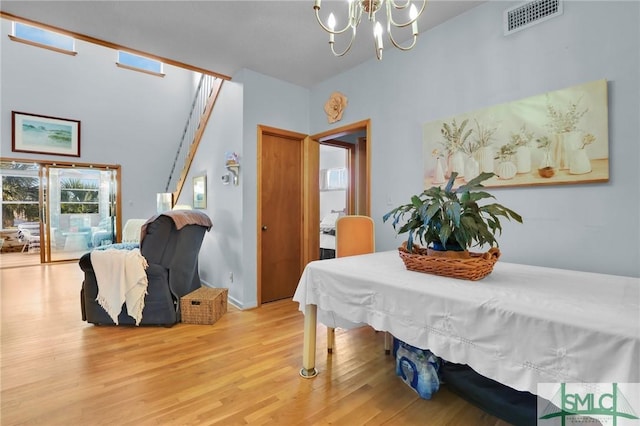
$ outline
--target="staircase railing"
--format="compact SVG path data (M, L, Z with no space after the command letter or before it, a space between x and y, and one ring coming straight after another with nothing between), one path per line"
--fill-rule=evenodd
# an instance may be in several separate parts
M202 74L193 100L190 113L184 128L180 142L170 171L168 180L165 188L165 192L169 192L169 188L177 188L173 192L173 197L172 205L176 202L182 190L192 162L195 155L210 116L224 79L205 74ZM177 175L176 167L179 163L183 165L182 171Z

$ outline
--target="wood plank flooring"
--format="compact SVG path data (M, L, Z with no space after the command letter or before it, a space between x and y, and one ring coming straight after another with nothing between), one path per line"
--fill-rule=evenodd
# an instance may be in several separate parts
M5 268L11 268L27 266L34 266L40 264L40 257L39 253L17 252L6 252L4 253L0 253L0 269Z
M1 329L1 388L0 424L5 425L407 425L460 425L503 426L507 424L466 403L443 386L432 400L422 400L395 375L393 358L383 353L383 335L367 327L349 331L337 330L334 354L328 355L325 348L325 327L318 326L317 366L321 373L314 379L302 379L298 373L302 363L303 316L291 300L268 303L257 309L242 311L232 308L214 325L179 324L171 328L94 326L81 321L79 293L83 275L76 263L0 269Z

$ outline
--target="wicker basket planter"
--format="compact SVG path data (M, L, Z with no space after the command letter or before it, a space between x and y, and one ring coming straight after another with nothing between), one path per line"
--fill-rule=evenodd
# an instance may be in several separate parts
M427 273L455 278L475 281L484 278L492 272L494 266L501 254L498 248L491 248L488 252L482 253L475 253L469 252L469 257L463 258L459 258L440 256L431 256L427 253L427 249L413 244L413 252L409 252L406 248L406 243L405 241L399 249L399 254L408 270Z

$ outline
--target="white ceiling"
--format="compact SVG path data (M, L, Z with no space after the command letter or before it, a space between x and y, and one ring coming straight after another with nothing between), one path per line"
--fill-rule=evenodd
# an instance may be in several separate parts
M309 87L375 57L370 23L363 18L353 48L345 56L336 58L329 51L328 36L316 22L313 9L314 0L262 1L187 1L33 1L29 0L11 1L1 0L0 9L4 12L180 62L230 76L245 68L305 87ZM482 3L482 1L430 0L419 22L421 32L431 28ZM322 1L321 16L326 17L329 11L344 9L347 1ZM336 49L346 45L346 40L336 37ZM386 50L392 49L390 42L385 41Z

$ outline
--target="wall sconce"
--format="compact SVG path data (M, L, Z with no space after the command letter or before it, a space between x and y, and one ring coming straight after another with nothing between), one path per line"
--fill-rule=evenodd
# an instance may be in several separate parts
M228 184L232 176L233 184L237 186L239 183L239 170L240 166L238 154L229 152L225 153L225 165L226 169L230 172L222 176L222 180L223 184Z

